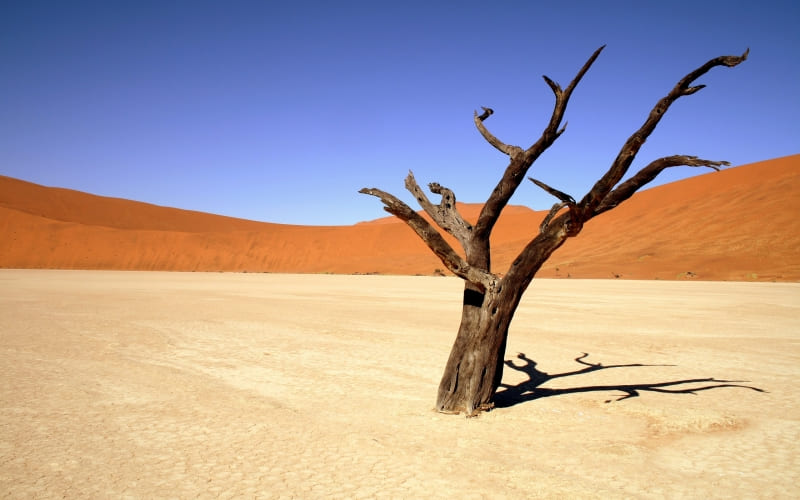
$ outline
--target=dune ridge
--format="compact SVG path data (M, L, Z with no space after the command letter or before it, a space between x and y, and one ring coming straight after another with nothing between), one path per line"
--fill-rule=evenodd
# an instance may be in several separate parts
M389 217L348 226L297 226L239 219L38 185L0 175L0 268L12 268L329 273L433 274L445 267L403 223ZM539 272L539 277L564 278L681 279L759 281L800 281L800 154L707 173L642 191L616 209L588 223L581 234L560 248ZM536 231L545 212L511 205L502 215L492 236L494 272L502 272ZM466 219L475 219L480 205L466 204L460 207Z

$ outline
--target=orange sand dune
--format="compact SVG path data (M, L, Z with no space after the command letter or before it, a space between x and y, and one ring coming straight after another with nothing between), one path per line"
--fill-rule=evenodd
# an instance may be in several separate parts
M431 274L444 267L403 223L390 218L350 226L328 227L296 226L256 222L47 187L0 176L0 268L25 268L344 273ZM800 154L705 174L643 191L613 211L588 223L581 235L565 244L540 271L542 277L800 281ZM544 212L508 206L493 233L494 271L502 272L537 229ZM460 205L466 219L475 220L478 205Z

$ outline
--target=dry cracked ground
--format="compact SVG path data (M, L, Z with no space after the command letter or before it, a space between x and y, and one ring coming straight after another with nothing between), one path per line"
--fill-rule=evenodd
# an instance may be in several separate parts
M796 389L800 363L800 284L562 280L535 280L512 325L507 358L517 369L507 368L500 408L473 419L432 412L437 384L458 325L462 282L454 278L362 276L1 270L0 287L0 498L797 498L800 494L800 409Z

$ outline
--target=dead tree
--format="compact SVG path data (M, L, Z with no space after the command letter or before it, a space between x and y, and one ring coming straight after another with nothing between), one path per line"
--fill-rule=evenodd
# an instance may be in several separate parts
M492 399L501 381L509 326L523 294L542 265L569 237L576 236L590 219L619 205L667 168L678 166L707 167L717 170L729 162L705 160L694 156L677 155L656 159L626 180L622 181L638 152L671 105L681 97L693 94L705 87L693 83L715 66L734 67L747 58L749 50L740 56L723 56L712 59L682 78L668 94L657 102L642 126L627 139L608 170L580 201L563 192L535 179L529 180L558 199L541 223L536 233L503 275L493 273L490 264L490 234L501 213L535 161L566 129L561 124L569 100L575 88L602 51L602 47L596 50L565 89L548 77L542 77L555 95L554 109L547 125L538 140L526 149L502 142L485 127L484 122L494 111L485 107L480 115L475 111L474 124L488 143L509 157L509 164L483 207L474 225L465 220L457 210L455 193L437 183L429 184L430 191L442 198L438 204L432 203L417 183L411 171L405 179L405 185L435 224L455 238L463 248L463 257L455 251L431 223L395 196L375 188L363 188L360 192L378 197L384 204L384 209L407 223L453 274L465 280L461 323L439 387L436 408L440 412L472 415L492 407Z

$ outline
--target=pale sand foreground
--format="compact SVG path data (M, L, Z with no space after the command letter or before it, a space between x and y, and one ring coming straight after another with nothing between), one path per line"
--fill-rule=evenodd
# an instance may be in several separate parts
M797 498L800 494L800 405L797 390L800 361L800 288L799 284L535 280L513 323L507 358L523 353L549 375L567 374L544 382L537 391L504 400L518 403L471 419L432 412L437 384L458 324L461 282L455 278L4 270L0 272L0 492L3 498L154 498L158 497L431 498ZM517 386L528 378L521 371L507 370L505 382ZM608 367L569 375L590 366L581 363L600 363ZM711 377L744 382L687 382ZM756 387L717 387L688 394L687 389L729 385ZM560 394L543 389L568 389Z

